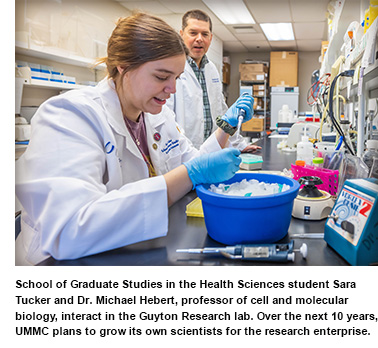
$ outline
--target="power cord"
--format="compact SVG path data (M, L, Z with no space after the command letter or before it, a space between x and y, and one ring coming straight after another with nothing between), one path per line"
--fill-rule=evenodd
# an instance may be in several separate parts
M335 119L333 111L333 98L334 90L337 80L340 76L353 77L354 73L354 70L346 70L346 71L339 73L334 79L331 84L331 86L329 92L329 115L331 119L331 121L334 127L340 136L342 136L343 141L349 152L354 156L355 154L354 152L347 142L344 133L336 119Z

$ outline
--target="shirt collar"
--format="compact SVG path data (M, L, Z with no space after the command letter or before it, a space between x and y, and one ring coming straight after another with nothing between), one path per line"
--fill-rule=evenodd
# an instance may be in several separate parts
M192 58L189 56L187 56L187 60L193 69L193 67L194 67L200 70L204 69L205 65L210 62L209 61L206 55L204 55L201 60L199 68L197 65L193 58Z

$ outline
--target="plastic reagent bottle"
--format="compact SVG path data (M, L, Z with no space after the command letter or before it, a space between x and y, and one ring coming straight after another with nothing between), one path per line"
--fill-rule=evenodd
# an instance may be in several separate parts
M313 144L309 141L309 137L306 135L303 135L300 142L297 143L297 160L304 160L306 164L307 165L312 165L313 163ZM305 129L305 134L306 134L306 130Z
M367 143L367 148L364 153L362 157L362 159L368 167L370 172L372 167L374 158L378 158L378 140L367 140L366 145Z

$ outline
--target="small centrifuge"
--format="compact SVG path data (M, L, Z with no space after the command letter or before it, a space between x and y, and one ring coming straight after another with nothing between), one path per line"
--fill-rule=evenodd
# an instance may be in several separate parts
M327 218L332 209L334 205L334 201L332 197L328 192L319 189L315 186L322 184L322 180L318 177L312 176L303 176L297 181L302 185L304 185L302 189L300 189L298 195L294 201L294 204L292 214L293 217L306 220L321 220Z

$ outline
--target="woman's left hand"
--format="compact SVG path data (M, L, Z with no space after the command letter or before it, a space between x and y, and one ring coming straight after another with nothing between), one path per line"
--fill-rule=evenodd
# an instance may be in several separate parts
M261 147L256 145L252 145L252 144L244 148L241 152L244 153L252 153L256 152L256 151L261 149Z

